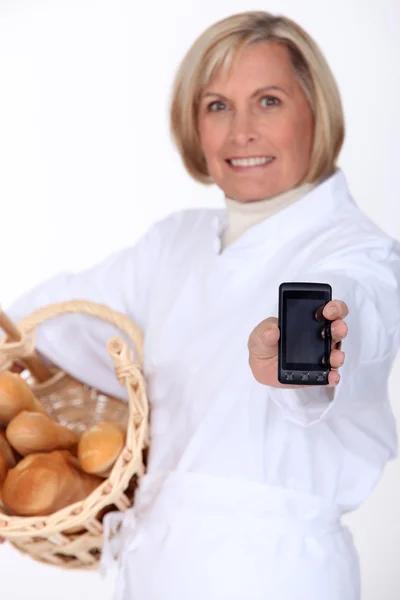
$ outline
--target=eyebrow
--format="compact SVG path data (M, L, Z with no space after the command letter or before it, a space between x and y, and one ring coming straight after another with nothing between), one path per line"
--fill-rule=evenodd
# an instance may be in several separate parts
M287 92L278 86L265 86L260 88L259 88L250 96L253 98L263 92L270 91L278 91L282 92L287 95ZM210 96L222 98L221 99L227 100L229 99L225 96L219 93L210 91L202 95L202 99Z

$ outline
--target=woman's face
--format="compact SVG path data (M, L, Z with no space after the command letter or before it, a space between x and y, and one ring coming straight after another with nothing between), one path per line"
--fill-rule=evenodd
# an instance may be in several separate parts
M238 56L228 77L223 79L218 74L203 91L199 108L198 123L201 144L211 177L229 198L244 202L261 200L284 192L296 186L304 176L308 169L313 139L313 119L306 97L295 77L288 50L275 42L261 42L245 48Z

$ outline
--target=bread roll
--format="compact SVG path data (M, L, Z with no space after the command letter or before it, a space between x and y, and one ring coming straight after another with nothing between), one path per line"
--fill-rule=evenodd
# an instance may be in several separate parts
M3 483L9 470L10 466L7 458L1 450L0 451L0 491Z
M6 426L13 418L23 410L39 412L45 414L44 408L35 397L26 381L19 375L9 371L0 372L0 425Z
M13 450L6 438L5 434L1 429L0 431L0 451L6 458L10 467L14 467L17 461Z
M76 449L79 438L77 434L53 421L49 416L34 412L22 411L10 422L6 430L6 436L8 441L17 452L23 456L37 452L49 452L54 450L69 449L76 452Z
M82 434L81 438L78 445L78 459L81 467L85 472L106 477L109 473L124 445L125 439L125 429L121 426L117 424L108 422L103 422L94 426Z
M2 499L5 509L9 514L23 516L45 516L51 514L85 498L102 483L103 479L81 472L78 468L78 461L67 451L56 451L49 453L40 453L28 456L21 460L15 468L9 470L2 488Z

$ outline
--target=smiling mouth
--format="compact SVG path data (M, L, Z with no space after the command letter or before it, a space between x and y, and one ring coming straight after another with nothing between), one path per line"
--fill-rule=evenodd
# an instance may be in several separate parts
M267 157L259 157L237 158L227 159L227 163L232 167L236 169L244 169L258 167L263 167L267 165L272 163L275 159L272 155Z

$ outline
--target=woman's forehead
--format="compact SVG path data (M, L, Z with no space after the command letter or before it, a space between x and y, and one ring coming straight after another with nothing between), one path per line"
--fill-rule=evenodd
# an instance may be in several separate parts
M212 92L222 94L231 90L239 88L244 92L253 93L258 89L268 87L283 88L295 83L295 76L288 50L282 45L275 42L260 42L243 48L231 58L233 59L226 68L223 63L204 87L202 95Z

